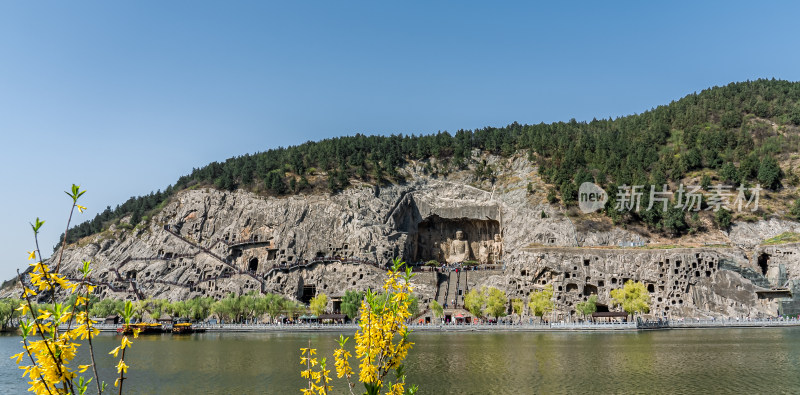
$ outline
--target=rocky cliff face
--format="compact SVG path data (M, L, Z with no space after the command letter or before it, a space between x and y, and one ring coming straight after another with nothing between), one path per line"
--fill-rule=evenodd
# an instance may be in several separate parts
M406 184L386 186L356 185L334 195L304 195L280 198L259 196L241 191L231 193L201 188L181 192L145 225L132 230L112 229L65 248L64 272L75 275L81 260L91 260L95 266L94 277L102 286L101 295L120 298L143 297L182 299L200 296L222 297L228 293L277 292L302 301L321 291L336 298L349 289L380 288L384 266L395 256L408 261L477 261L492 270L439 274L427 272L414 279L423 304L433 299L460 305L468 289L488 285L505 290L510 297L524 297L545 284L554 284L559 312L570 313L575 303L596 292L602 306L609 306L609 290L619 287L628 279L644 281L652 293L652 314L676 317L776 315L784 305L772 294L758 293L771 287L792 286L800 276L797 246L783 246L779 252L756 248L759 241L799 225L787 221L736 225L729 234L733 247L661 250L616 248L620 243L646 239L625 230L606 226L576 227L572 220L544 201L541 193L529 194L526 187L537 171L525 158L506 160L488 158L500 175L495 186L474 181L471 171L458 172L441 179L425 175L422 166L408 166L405 170Z
M755 316L777 311L776 301L766 299L760 299L756 291L766 284L758 284L734 271L729 267L747 267L747 258L736 249L709 249L705 248L660 250L586 249L547 248L523 250L509 258L509 279L513 294L521 294L525 289L552 283L556 291L556 302L560 309L567 310L593 293L598 295L599 308L610 307L610 290L619 287L629 280L644 282L651 295L651 310L658 315L665 315L673 317L720 316Z

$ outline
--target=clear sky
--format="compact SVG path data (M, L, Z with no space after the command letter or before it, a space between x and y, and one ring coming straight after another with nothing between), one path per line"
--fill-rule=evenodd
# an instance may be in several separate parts
M43 253L49 255L65 224L70 201L63 193L73 182L88 190L83 203L90 209L77 217L80 222L131 197L164 188L195 167L236 156L328 137L353 134L426 133L493 126L621 116L641 112L711 86L758 78L800 80L800 35L797 30L798 3L725 2L698 4L694 2L571 2L555 6L516 2L463 2L249 1L227 2L183 1L0 1L0 161L4 191L0 195L0 279L7 279L27 264L26 252L34 247L28 223L38 216L46 220L41 240Z

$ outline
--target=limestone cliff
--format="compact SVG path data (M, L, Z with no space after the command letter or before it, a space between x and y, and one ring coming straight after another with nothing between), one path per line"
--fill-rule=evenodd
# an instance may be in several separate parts
M652 293L652 315L673 317L774 315L780 312L796 313L792 300L783 300L770 288L793 289L800 276L797 244L771 248L758 247L759 242L785 230L797 229L800 225L786 221L734 225L728 237L729 247L661 249L618 248L627 241L647 241L646 237L612 226L578 226L554 206L546 203L540 190L530 195L526 185L536 177L536 168L523 157L505 159L490 157L488 162L498 169L499 179L494 185L475 180L470 171L452 173L447 177L430 177L418 163L402 169L407 183L377 187L359 183L335 195L324 194L266 197L243 191L224 192L204 187L180 192L145 225L127 231L118 226L65 248L64 272L74 276L81 260L91 260L95 266L93 278L102 285L100 295L115 298L148 297L177 300L199 296L222 297L228 293L277 292L302 301L320 291L336 298L349 289L379 288L384 266L395 256L410 262L478 261L483 269L441 273L421 272L415 279L416 290L425 305L431 299L460 306L468 289L489 285L505 290L510 297L526 297L534 290L547 284L553 284L559 313L568 314L577 302L596 292L602 307L609 305L609 291L631 279L644 282Z

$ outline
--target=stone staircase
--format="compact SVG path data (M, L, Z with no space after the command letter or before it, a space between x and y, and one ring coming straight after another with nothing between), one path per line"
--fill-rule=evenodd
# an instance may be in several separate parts
M449 282L450 280L449 273L440 273L436 273L437 284L437 288L436 295L435 299L440 305L445 306L448 296Z
M466 282L466 273L460 269L458 272L454 271L450 271L436 274L437 282L437 290L435 300L443 306L447 306L447 308L463 307L465 294Z

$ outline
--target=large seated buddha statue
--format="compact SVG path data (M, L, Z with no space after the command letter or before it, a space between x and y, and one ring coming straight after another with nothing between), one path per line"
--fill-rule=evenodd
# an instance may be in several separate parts
M460 230L456 232L456 239L450 241L450 245L449 252L448 256L446 260L449 264L462 262L466 261L470 259L470 249L469 244L467 240L465 240L464 233Z

